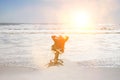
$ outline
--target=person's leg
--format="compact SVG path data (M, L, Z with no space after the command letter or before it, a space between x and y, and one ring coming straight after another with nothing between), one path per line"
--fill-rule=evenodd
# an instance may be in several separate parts
M56 51L54 59L54 63L57 64L58 62L59 52Z

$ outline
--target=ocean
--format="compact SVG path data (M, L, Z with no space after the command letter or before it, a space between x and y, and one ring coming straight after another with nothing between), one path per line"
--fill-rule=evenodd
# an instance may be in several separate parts
M5 25L0 25L0 66L17 66L32 67L36 67L45 65L50 61L48 60L53 59L53 55L54 56L51 50L51 46L53 43L52 39L51 38L52 35L65 35L69 36L69 40L66 43L65 48L65 52L61 55L60 56L61 59L76 62L81 66L86 67L90 66L95 67L120 67L120 30L103 30L87 31L89 32L84 31L74 30L68 29L68 27L64 28L64 25L52 24L3 24Z

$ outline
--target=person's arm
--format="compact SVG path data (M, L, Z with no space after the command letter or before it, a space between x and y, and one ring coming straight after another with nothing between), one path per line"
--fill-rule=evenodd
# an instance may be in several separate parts
M50 37L55 41L57 40L55 38L57 37L54 35Z
M65 40L66 42L69 38L67 35Z

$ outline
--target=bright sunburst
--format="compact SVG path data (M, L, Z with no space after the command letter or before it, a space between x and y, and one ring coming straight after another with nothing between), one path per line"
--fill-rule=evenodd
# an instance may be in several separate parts
M91 25L89 25L90 23L90 17L91 17L88 13L84 12L73 12L72 14L71 12L70 19L70 23L73 27L74 26L78 28L82 28L80 29L85 28L86 28Z

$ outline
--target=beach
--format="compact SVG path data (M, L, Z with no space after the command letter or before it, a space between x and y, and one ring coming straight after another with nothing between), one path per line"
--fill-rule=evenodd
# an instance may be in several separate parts
M120 0L0 0L0 80L120 80L120 19Z
M2 29L0 35L0 80L119 80L120 78L119 76L120 72L120 45L119 47L120 41L120 35L118 32L114 34L109 31L109 34L103 33L102 30L100 34L96 33L86 33L69 33L71 34L66 33L62 33L55 30L38 30L40 31L32 30L15 30L12 26L10 30L5 30L11 27L7 26L9 27L6 26L6 28L1 26ZM60 54L60 59L64 60L63 66L55 66L47 67L47 65L54 56L53 52L51 51L51 47L53 43L52 38L51 40L51 35L60 35L58 34L70 36L69 37L69 39L65 46L65 51L61 56ZM21 29L21 26L14 27L16 26L16 25L13 27Z
M15 67L8 67L1 70L0 75L0 80L119 80L120 78L119 73L120 75L120 68L103 67L96 68L92 67L82 67L76 63L65 60L64 65L65 66L52 66L48 68L43 68L45 69L41 68L37 69L17 66L18 67L13 66Z

